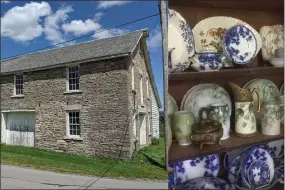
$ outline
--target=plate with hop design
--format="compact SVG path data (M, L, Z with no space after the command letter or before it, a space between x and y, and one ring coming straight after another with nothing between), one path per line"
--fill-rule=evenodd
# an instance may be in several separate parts
M194 55L195 51L194 37L191 28L183 17L179 13L172 9L168 9L168 46L169 56L168 67L170 72L179 72L183 71L187 68L188 68L190 64L190 60L189 59Z

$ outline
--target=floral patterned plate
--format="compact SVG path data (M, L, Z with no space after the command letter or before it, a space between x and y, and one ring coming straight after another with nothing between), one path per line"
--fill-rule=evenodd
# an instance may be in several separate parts
M206 107L207 107L212 104L227 104L230 112L229 115L230 118L232 107L232 105L230 97L226 90L216 84L206 83L207 84L202 84L195 86L190 89L190 93L187 92L183 99L185 99L184 103L185 104L180 107L184 110L190 110L194 115L197 120L199 120L199 112L201 108ZM230 124L229 122L228 125Z
M266 162L259 160L258 160L251 163L248 169L247 178L248 176L248 182L250 183L251 187L257 188L269 184L270 180L270 171L269 167Z
M194 43L194 37L192 33L192 31L190 27L185 20L179 13L172 9L168 9L168 43L169 59L168 64L169 72L176 72L183 71L187 68L189 67L190 63L189 58L193 56L195 52Z
M224 180L219 178L211 177L199 177L201 178L196 178L189 181L181 185L180 185L175 188L177 190L211 190L215 189L222 190L233 190L235 189L234 186L233 186Z
M254 79L250 81L244 86L244 88L248 88L252 91L254 90L252 89L257 89L257 91L260 97L261 101L261 108L263 104L263 103L269 100L276 99L274 100L279 100L280 94L280 92L278 88L274 83L269 80L265 79ZM255 108L256 109L257 109L258 103L258 99L256 94L254 92L253 97L253 104ZM261 124L261 118L260 114L256 113L256 122L257 124Z
M236 25L227 30L227 31L224 36L223 42L224 44L223 48L224 48L225 55L234 63L243 65L245 64L252 63L252 62L256 55L257 49L257 40L252 31L248 28L244 26L240 25Z
M284 157L284 139L280 139L282 140L273 141L268 143L269 149L270 150L268 150L273 159L285 158Z
M262 39L262 55L264 60L268 60L275 57L275 50L280 48L284 48L284 26L282 25L275 25L273 26L264 26L260 28L260 32L259 32Z
M254 34L254 36L256 36L260 38L260 39L257 40L257 50L259 51L262 45L261 39L257 31L245 22L241 20L235 18L222 16L216 16L214 17L210 17L203 20L196 24L193 29L193 33L195 41L195 48L196 52L211 51L215 51L222 52L223 50L223 39L224 35L228 29L236 25L241 25L245 26L251 30Z
M274 175L274 163L273 159L267 150L266 150L262 148L253 148L255 149L251 149L250 153L247 155L243 162L243 164L241 170L241 174L243 183L246 184L250 189L250 186L248 186L248 182L247 173L250 166L254 161L256 161L260 160L266 162L269 168L270 177L269 179L269 183L271 183L273 179Z
M216 154L212 154L214 155L203 156L196 158L188 160L182 162L178 162L174 164L174 169L176 173L176 184L179 184L184 183L192 179L200 177L207 177L211 176L216 177L218 174L220 169L219 160L219 156Z

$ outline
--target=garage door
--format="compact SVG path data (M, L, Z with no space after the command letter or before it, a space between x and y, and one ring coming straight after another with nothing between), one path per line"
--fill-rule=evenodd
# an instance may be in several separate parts
M5 143L9 145L31 146L34 146L35 120L35 113L33 112L9 112L7 113L3 113L1 118L5 119L1 123L5 125L5 129L3 125L2 128L2 136L3 134L2 140Z

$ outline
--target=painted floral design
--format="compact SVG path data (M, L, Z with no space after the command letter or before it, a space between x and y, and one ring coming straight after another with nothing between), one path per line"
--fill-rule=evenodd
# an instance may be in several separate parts
M227 30L224 28L213 28L205 32L203 31L201 31L199 35L203 38L200 41L203 49L207 50L208 49L214 49L218 51L218 52L222 52L222 44L223 37L225 33Z
M261 161L255 161L249 166L248 173L248 179L250 184L254 187L260 187L260 186L268 184L270 181L270 172L269 167L265 162Z
M250 29L244 26L233 26L235 27L230 28L225 35L224 44L225 53L226 53L228 57L236 63L239 64L246 64L250 62L254 58L257 48L257 43L253 33ZM247 51L245 52L241 52L241 47L238 46L242 44L241 41L246 41L248 47L252 47L251 49L247 49ZM254 43L254 46L250 45Z
M207 65L210 69L214 70L224 66L224 62L223 64L220 57L220 53L198 53L200 54L196 54L198 55L198 59L200 64L200 68L201 70L205 70Z

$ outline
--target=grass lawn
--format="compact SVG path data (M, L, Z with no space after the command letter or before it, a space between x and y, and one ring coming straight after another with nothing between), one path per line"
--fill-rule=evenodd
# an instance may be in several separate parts
M1 163L12 165L16 165L35 168L36 169L48 170L57 172L96 176L100 176L104 175L106 177L140 178L147 178L152 179L167 180L167 173L165 169L164 146L164 139L161 137L159 145L151 145L134 153L132 160L117 161L112 159L100 158L83 156L64 153L60 153L36 148L32 148L16 146L1 145Z

